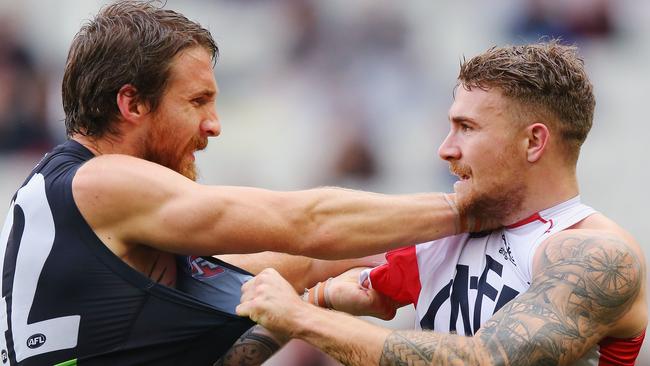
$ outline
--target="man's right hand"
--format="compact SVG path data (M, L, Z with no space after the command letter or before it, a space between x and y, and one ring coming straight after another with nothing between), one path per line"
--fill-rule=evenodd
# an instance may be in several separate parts
M359 279L359 274L366 268L354 268L334 278L330 279L327 285L327 290L330 302L333 309L354 315L365 316L371 316L386 320L390 320L395 316L397 308L403 306L395 302L386 296L372 289L364 288L358 283Z

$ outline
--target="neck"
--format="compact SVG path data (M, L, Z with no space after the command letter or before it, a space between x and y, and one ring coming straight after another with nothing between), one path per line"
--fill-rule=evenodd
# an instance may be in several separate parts
M537 176L526 184L527 190L526 196L519 210L518 210L504 220L503 225L510 225L520 221L542 210L552 207L568 200L578 195L579 191L575 170L564 171L560 169L557 169L552 173L545 172L545 174Z
M121 154L135 156L140 156L140 150L136 147L141 145L139 144L132 143L124 136L116 136L107 134L98 138L79 134L75 134L70 138L76 141L91 151L96 156L107 154Z

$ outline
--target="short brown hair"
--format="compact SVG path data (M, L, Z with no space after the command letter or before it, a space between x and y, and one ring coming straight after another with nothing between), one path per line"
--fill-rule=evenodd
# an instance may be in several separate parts
M462 62L458 79L462 86L469 89L476 87L483 89L497 88L506 96L519 102L525 111L539 117L550 119L552 129L557 128L571 157L577 160L580 148L592 126L595 103L593 88L584 68L584 62L577 54L577 47L562 45L557 39L546 42L516 46L494 47L479 55Z
M180 51L193 46L203 46L211 55L214 61L218 55L218 48L209 31L179 13L156 6L150 1L119 1L102 9L93 19L83 26L74 38L68 54L62 86L62 93L67 135L78 133L89 136L100 137L106 133L117 133L113 122L120 113L115 99L121 87L127 84L133 85L136 90L138 100L148 104L152 112L157 109L169 77L171 61Z

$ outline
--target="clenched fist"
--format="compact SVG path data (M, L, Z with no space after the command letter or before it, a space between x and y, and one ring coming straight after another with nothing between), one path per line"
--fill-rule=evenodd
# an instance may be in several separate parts
M241 316L247 316L259 324L283 337L293 337L301 313L309 310L310 305L302 301L291 285L275 270L270 268L264 270L242 286L241 302L236 309L237 314Z

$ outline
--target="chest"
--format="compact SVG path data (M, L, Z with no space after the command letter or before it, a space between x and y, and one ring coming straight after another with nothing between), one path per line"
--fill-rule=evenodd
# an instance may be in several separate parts
M419 324L420 328L468 335L473 335L486 320L507 303L529 288L531 280L530 261L537 245L546 235L543 231L523 236L513 235L502 230L483 237L466 237L455 242L447 242L445 246L423 248L417 254L422 286L417 308Z

